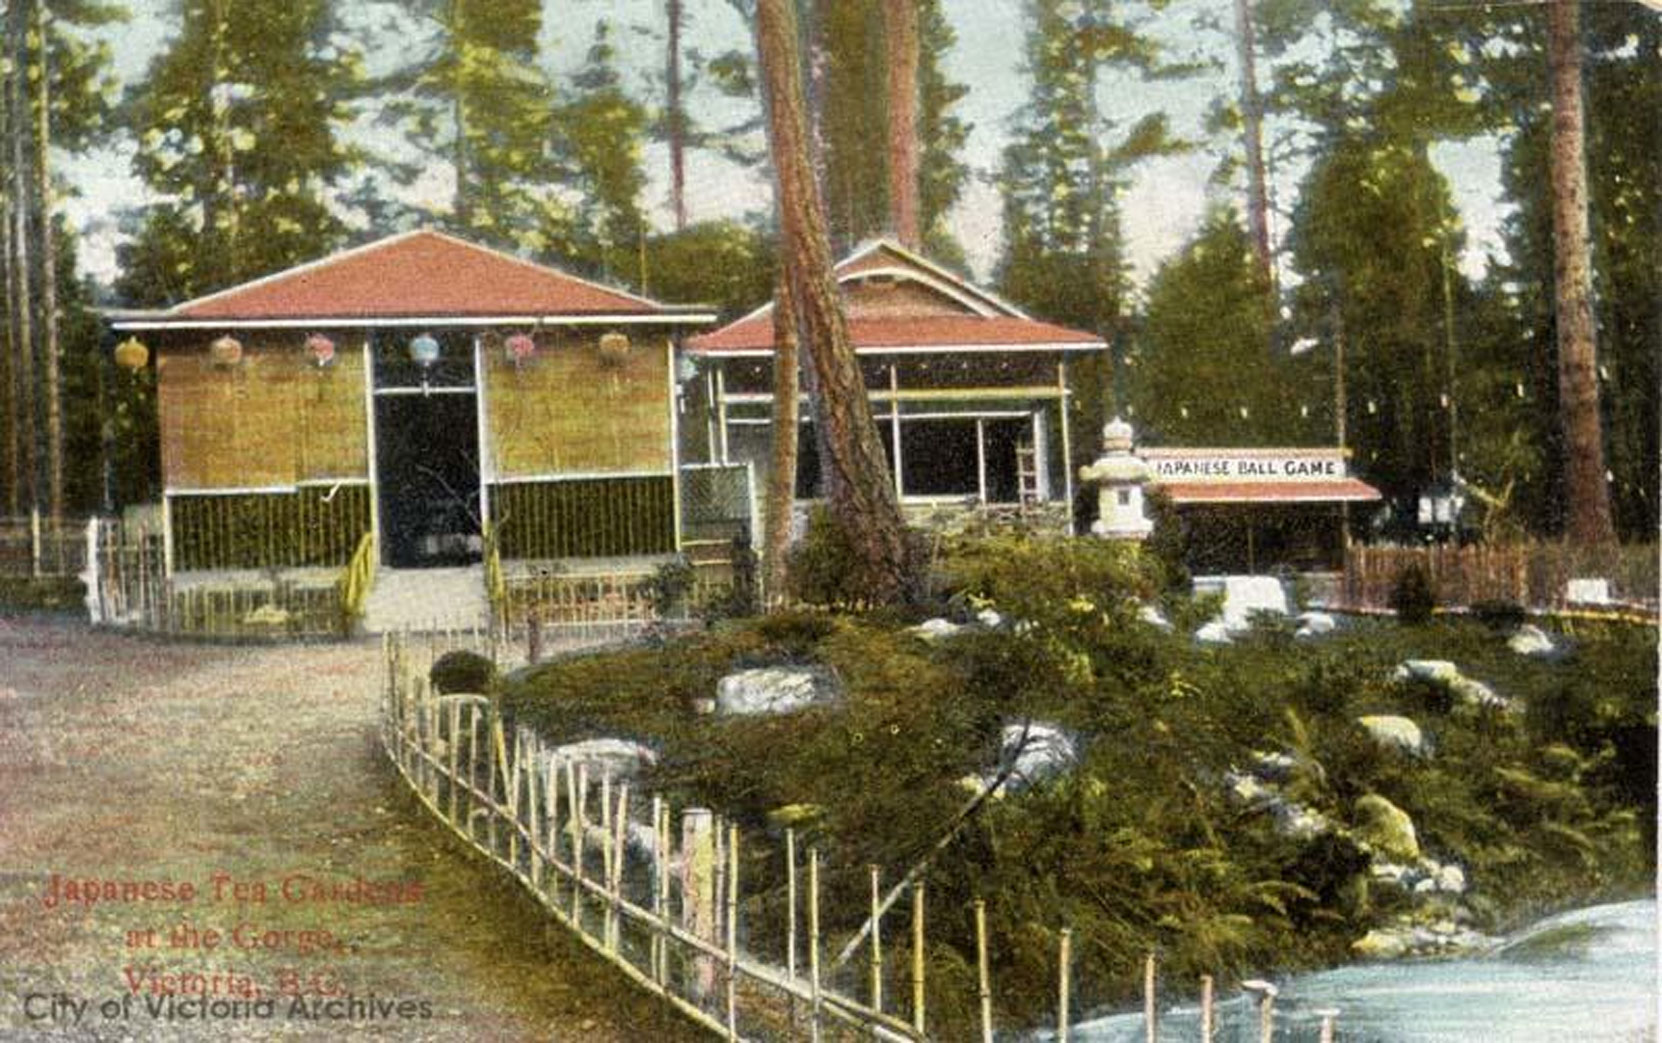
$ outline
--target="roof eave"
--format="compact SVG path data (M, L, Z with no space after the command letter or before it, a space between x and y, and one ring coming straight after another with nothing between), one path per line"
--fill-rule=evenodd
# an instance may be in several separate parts
M112 328L122 331L210 329L290 329L388 327L439 327L446 326L479 327L502 325L581 326L654 325L688 326L713 324L718 317L713 311L666 310L659 312L627 313L527 314L463 316L453 315L426 315L392 316L363 315L276 317L206 317L176 316L165 313L140 313L115 317L111 323Z
M855 355L964 354L1053 351L1064 352L1095 352L1107 350L1105 341L1090 342L1050 342L1003 344L892 345L855 346ZM733 346L714 348L704 348L692 343L684 348L688 353L711 358L741 358L770 356L774 350L772 346Z

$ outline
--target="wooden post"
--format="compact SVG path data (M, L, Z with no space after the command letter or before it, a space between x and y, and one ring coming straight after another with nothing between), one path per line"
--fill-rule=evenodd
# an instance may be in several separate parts
M684 811L682 818L682 864L683 926L700 938L714 942L715 900L715 846L713 814L708 809L694 808ZM687 987L693 999L701 1000L709 995L714 983L714 970L710 956L700 953L693 958L693 967Z
M873 864L868 867L871 881L870 895L871 915L870 948L870 992L872 1008L881 1014L883 1005L882 970L882 951L880 931L881 871L878 865Z
M621 918L622 884L626 849L625 844L628 820L629 785L626 779L621 783L617 800L617 806L613 821L614 833L612 839L613 850L612 863L612 874L610 882L611 900L611 923L608 941L610 951L616 952L619 945Z
M987 944L987 934L984 899L977 898L974 902L979 1000L982 1043L992 1043L993 1037L991 994Z
M30 516L31 577L38 579L42 573L42 537L41 516L38 506L31 506Z
M572 803L571 825L573 841L573 857L574 885L572 895L571 919L578 932L583 933L581 917L581 903L584 877L583 854L586 825L586 802L588 787L586 763L578 762L576 769L576 785L571 789Z
M603 908L601 935L603 944L609 947L614 924L614 907L609 899L613 872L613 846L611 842L613 819L611 777L609 771L603 774L601 785L601 812L600 827L603 838L601 845L602 884L608 897Z
M558 763L551 753L543 753L545 775L544 788L545 816L544 841L548 866L551 870L558 860L559 828L559 817L558 813L560 769ZM543 893L552 901L556 895L558 871L549 871Z
M1157 1043L1158 1031L1158 1015L1156 1001L1156 956L1151 952L1145 959L1143 988L1144 996L1144 1012L1146 1039L1148 1043Z
M1335 1009L1323 1009L1315 1012L1321 1017L1320 1034L1320 1043L1334 1043L1336 1036L1336 1022L1339 1011Z
M452 825L457 824L458 804L459 806L458 753L461 707L459 701L451 701L449 717L449 740L447 744L447 761L449 796L449 815Z
M797 899L796 856L794 828L787 828L785 833L787 901L786 945L787 949L786 957L787 975L793 982L796 978L797 966Z
M1059 935L1058 982L1057 1043L1068 1043L1070 1026L1069 1008L1070 1004L1071 948L1071 928L1062 928Z
M727 1032L729 1040L738 1040L736 1009L737 1005L737 928L736 923L737 909L739 834L737 826L729 824L727 850L725 947L727 956L726 999Z
M1210 975L1202 975L1201 980L1201 1043L1211 1043L1215 1030L1214 1025L1215 1019L1214 1006L1215 1002L1214 991L1214 978Z
M1258 999L1261 1043L1272 1043L1274 1030L1274 1001L1279 991L1273 983L1263 980L1249 980L1242 982L1243 989L1257 994Z
M913 1026L920 1038L925 1032L925 981L926 959L925 936L925 884L920 880L913 887L912 945L912 990Z
M819 1043L821 1035L820 931L819 904L819 856L817 848L809 848L809 886L808 909L810 995L811 1011L811 1043Z

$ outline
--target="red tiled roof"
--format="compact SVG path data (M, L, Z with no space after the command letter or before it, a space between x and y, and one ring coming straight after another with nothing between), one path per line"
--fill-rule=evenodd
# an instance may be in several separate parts
M1044 322L1006 316L944 315L934 316L851 320L850 336L856 349L927 347L1052 347L1056 346L1101 347L1102 339L1092 334ZM687 346L692 353L747 351L771 353L773 345L772 311L743 319L712 333L690 339Z
M1358 479L1346 478L1326 481L1254 482L1250 481L1228 482L1157 483L1156 487L1177 504L1204 503L1282 503L1360 501L1376 501L1382 498L1378 490Z
M650 315L668 311L663 305L434 231L424 230L391 237L182 304L167 312L168 319L272 319L594 315Z

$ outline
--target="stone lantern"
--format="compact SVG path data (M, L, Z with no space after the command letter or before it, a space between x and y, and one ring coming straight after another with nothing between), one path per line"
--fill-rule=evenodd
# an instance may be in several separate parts
M1152 475L1148 464L1133 453L1133 430L1130 424L1117 417L1104 426L1102 456L1079 471L1083 483L1098 485L1099 518L1092 526L1092 533L1103 538L1142 540L1148 538L1154 524L1146 515L1144 507L1144 486Z

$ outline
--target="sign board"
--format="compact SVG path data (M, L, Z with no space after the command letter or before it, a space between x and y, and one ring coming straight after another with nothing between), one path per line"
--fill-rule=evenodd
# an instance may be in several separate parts
M1218 450L1198 449L1168 450L1148 449L1141 453L1153 471L1153 480L1158 483L1247 482L1330 482L1348 478L1344 451L1340 449L1308 449Z

